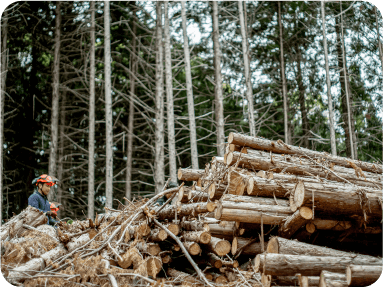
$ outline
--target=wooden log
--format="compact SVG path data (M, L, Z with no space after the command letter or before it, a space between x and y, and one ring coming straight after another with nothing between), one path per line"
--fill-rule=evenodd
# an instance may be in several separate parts
M298 286L299 282L298 277L296 276L273 276L262 273L262 284L264 281L264 286Z
M204 174L205 170L203 169L185 169L179 168L178 171L178 178L179 180L188 181L198 181Z
M224 236L233 236L235 233L237 229L236 223L232 221L221 221L221 222L217 224L212 223L212 224L208 223L209 228L209 232L214 236L214 235L217 236L221 235Z
M153 228L151 231L151 233L149 239L151 241L157 242L164 241L167 237L168 236L165 230L158 228Z
M367 265L376 265L376 263L362 258L346 257L331 257L299 255L275 254L267 254L267 259L265 254L258 254L255 259L254 266L256 272L263 272L268 275L281 276L290 276L288 275L299 273L303 276L319 276L322 270L327 270L331 272L344 273L348 265L354 264Z
M246 202L226 201L222 201L222 208L233 209L239 209L251 211L265 212L269 212L282 215L292 215L293 213L290 208L290 207L275 205L275 204L271 205L261 204L253 202Z
M227 278L223 275L221 274L213 273L213 280L215 284L227 284L228 282Z
M327 170L323 170L322 166L315 165L309 161L297 158L291 158L287 162L284 156L274 154L270 158L270 154L258 152L260 155L252 153L253 154L244 154L236 152L230 152L226 158L227 165L230 166L236 164L239 160L239 166L242 166L250 170L263 170L276 172L278 173L282 172L303 176L318 176L330 180L344 183L347 180L352 183L362 186L381 189L382 185L374 176L374 180L358 178L353 170L338 167L336 171L337 176Z
M186 203L191 202L204 202L208 201L209 197L207 193L206 193L202 191L204 190L197 186L195 190L191 187L187 186L182 186L179 190L177 197L176 202Z
M287 214L275 213L267 211L268 206L272 210L273 206L266 205L261 209L264 211L246 210L244 209L218 208L214 214L216 219L228 221L235 221L249 223L254 223L261 224L261 215L263 220L263 224L270 225L277 225L281 223L283 219L284 219L288 216Z
M321 274L320 275L319 287L343 287L347 287L346 275L343 273L330 272L326 270L322 270Z
M23 227L24 224L33 227L37 227L43 224L46 224L48 220L46 215L41 211L31 206L26 207L19 215L14 216L8 221L4 224L1 225L0 230L0 239L4 241L7 237L12 238L17 234L20 238L23 234L27 229Z
M361 262L368 261L377 265L381 263L381 259L372 256L352 253L338 250L321 246L311 244L283 238L275 236L269 239L266 250L269 253L287 254L296 255L320 256L341 257L352 257L356 260Z
M242 196L245 192L248 184L248 177L243 176L239 173L233 170L229 172L228 178L228 182L227 193L229 194Z
M249 203L263 205L276 205L282 207L289 207L290 209L290 204L288 199L284 199L276 198L276 199L268 197L262 197L244 196L240 196L229 194L227 194L223 196L222 201L227 202L225 201L240 203Z
M192 241L198 243L204 244L208 244L210 242L211 238L211 237L210 233L203 231L184 231L182 234L183 239L187 241Z
M153 277L156 278L157 274L161 271L162 267L162 261L160 257L156 256L151 256L145 260L146 262L146 267L147 273L148 275Z
M227 184L220 184L212 183L209 188L208 191L208 195L210 200L213 200L220 199L224 193L227 187Z
M211 237L211 238L210 242L206 245L209 250L219 256L223 256L229 253L231 249L231 245L230 242L226 241L226 240L214 237Z
M301 207L300 209L295 212L291 216L287 217L285 221L280 226L278 232L280 237L288 238L292 237L295 232L300 228L305 225L308 221L312 219L313 213L311 209L307 207Z
M90 239L89 233L86 233L78 237L71 238L71 239L67 244L66 246L69 252L71 252L77 248L83 245L89 241Z
M174 219L175 217L175 212L177 208L177 217L179 218L192 215L197 216L197 215L202 213L213 212L216 207L216 204L212 202L203 202L201 203L195 203L182 205L177 207L178 206L168 206L166 207L157 214L160 221L161 220L170 219Z
M206 223L201 221L195 220L191 221L181 221L180 225L182 229L186 230L187 231L204 231L208 232L210 231L209 224Z
M166 272L168 276L173 278L177 280L174 282L181 283L188 283L192 285L193 286L202 286L206 285L201 281L187 273L180 271L177 270L172 268L168 268Z
M34 275L39 271L43 270L45 267L45 262L43 258L34 258L23 264L12 269L14 270L10 271L9 272L7 278L6 278L8 282L14 285L18 285L23 282L29 277Z
M145 253L149 254L153 256L157 256L161 251L161 249L159 245L155 243L148 243L142 240L140 240L135 246L141 253Z
M318 286L319 286L319 282L320 278L319 276L301 276L301 280L299 282L299 286L301 287Z
M246 154L247 152L247 147L242 146L233 144L227 144L226 148L226 152L234 151L241 152Z
M333 155L323 152L314 151L309 149L304 148L286 144L281 141L272 141L255 137L248 136L236 133L230 133L228 137L228 143L231 144L241 146L247 146L257 150L262 150L275 153L284 154L293 154L306 157L310 157L317 160L325 160L332 163L349 168L353 168L353 164L354 165L360 168L364 171L370 171L368 172L383 174L383 168L381 164L369 163Z
M207 256L208 257L208 261L211 265L213 267L218 269L222 267L223 263L223 259L222 261L216 254L212 253L208 253Z
M196 255L200 254L201 250L201 249L198 243L190 241L185 241L187 242L183 242L183 243L185 247L191 255Z
M346 274L346 279L348 286L369 286L376 282L378 280L382 273L382 266L376 265L377 266L355 265L351 265L347 267Z
M238 250L241 250L241 254L254 256L263 252L262 250L262 246L260 242L255 242L251 243L249 242L254 240L246 238L238 237L233 238L231 253L234 254L232 255L237 254ZM268 243L265 243L265 247L266 245Z
M180 234L181 230L180 226L178 224L172 223L167 223L169 224L165 224L165 227L175 235L178 236Z

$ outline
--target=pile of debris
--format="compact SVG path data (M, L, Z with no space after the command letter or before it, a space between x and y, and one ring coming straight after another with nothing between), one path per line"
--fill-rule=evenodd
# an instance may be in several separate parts
M362 246L370 239L381 238L382 202L382 165L352 160L268 140L231 133L224 158L214 157L204 170L179 169L178 176L182 183L179 187L168 189L150 199L127 201L127 205L120 205L119 210L107 209L105 214L98 214L94 220L75 221L71 224L61 221L55 229L47 225L45 215L30 206L1 227L2 253L1 267L4 277L13 285L34 286L77 286L176 285L211 286L215 285L236 286L368 286L378 279L382 271L382 259L376 256L381 253L381 239L378 243L380 252ZM159 207L157 199L167 196L166 203ZM345 243L345 248L329 248L324 246L340 246ZM194 182L186 187L183 182Z

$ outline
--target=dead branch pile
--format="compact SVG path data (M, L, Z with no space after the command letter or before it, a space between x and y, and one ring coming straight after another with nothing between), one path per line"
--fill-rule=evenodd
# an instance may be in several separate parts
M182 184L177 188L168 189L150 199L133 200L118 210L106 209L106 213L97 215L95 219L75 221L71 224L60 222L56 229L47 225L44 214L30 206L1 227L2 253L1 267L4 277L13 285L34 286L134 286L138 285L237 286L368 286L378 279L382 270L382 259L376 256L381 253L381 240L377 252L367 248L381 236L382 204L382 165L351 160L288 145L280 141L274 142L259 138L231 133L224 158L214 157L204 170L180 169L177 175L181 181L194 182L189 186ZM169 199L161 206L155 202L164 196Z

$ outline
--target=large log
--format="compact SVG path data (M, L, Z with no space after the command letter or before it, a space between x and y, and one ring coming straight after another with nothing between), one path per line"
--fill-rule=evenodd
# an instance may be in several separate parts
M27 229L23 227L24 224L33 227L37 227L43 224L46 224L48 220L46 215L41 211L31 206L29 206L19 214L13 217L7 222L0 227L0 236L1 240L5 240L9 235L9 239L17 235L20 237L24 235L23 234Z
M252 153L250 154L244 154L237 152L230 152L226 158L227 165L231 166L235 164L239 161L239 166L242 166L250 170L260 170L271 171L279 173L284 172L302 176L318 176L330 180L344 183L346 180L354 184L367 187L376 188L381 188L382 186L381 182L375 177L372 178L375 180L360 178L358 178L353 170L339 167L333 172L336 172L337 176L327 170L306 160L297 158L291 158L288 162L285 157L280 155L271 155L266 153L258 152L260 155Z
M210 242L211 238L211 237L210 233L203 231L184 231L182 234L183 239L187 241L192 241L198 243L204 244L208 244Z
M184 169L180 168L178 171L178 178L179 180L188 181L197 181L204 175L205 171L204 169Z
M298 273L304 276L319 276L322 270L327 270L331 272L344 273L348 265L376 265L376 262L372 262L363 258L345 257L336 256L338 257L328 256L326 257L320 256L294 255L280 254L258 254L255 259L254 266L256 272L262 272L267 275L286 276Z
M352 257L359 261L369 261L376 264L381 264L381 259L372 256L352 253L338 250L321 246L311 244L283 238L279 237L273 237L269 239L266 251L269 253L287 254L296 255L321 256L340 257Z
M290 215L293 213L290 208L290 207L275 205L276 204L270 205L260 203L250 202L246 202L226 201L222 201L222 208L233 209L251 210L255 211L264 212L269 212L277 214L286 215ZM219 204L216 210L217 211L219 209L220 205Z
M292 215L288 216L284 222L280 226L278 232L280 237L290 238L295 232L309 221L312 219L313 213L311 209L307 207L301 207L299 210L295 211Z
M183 243L185 247L191 255L196 255L200 254L201 250L201 249L198 243L190 241L185 241L187 242L183 242Z
M326 219L315 218L315 219L306 224L306 230L311 233L313 233L316 229L321 230L328 230L341 231L346 230L352 227L352 222L350 221L340 221L336 220Z
M231 221L222 221L219 223L210 223L208 224L209 228L209 232L214 236L218 237L223 236L233 236L235 233L237 229L237 225L235 222Z
M330 272L326 270L322 270L321 274L320 275L319 287L347 287L346 275L343 273Z
M351 265L347 267L346 274L346 279L348 286L369 286L376 282L378 280L382 273L382 266L377 265L377 266L355 265Z
M216 206L216 204L212 202L203 202L201 203L195 203L182 205L177 207L178 206L168 206L166 207L157 214L159 220L170 219L174 219L175 217L175 212L177 208L177 217L180 218L186 216L190 216L192 215L197 216L197 215L202 213L213 212Z
M229 253L231 249L231 245L230 242L226 241L226 240L214 237L211 237L211 238L210 242L206 245L210 251L214 253L219 256L223 256Z
M288 199L273 198L265 197L242 196L238 196L230 194L227 194L223 196L222 201L225 202L230 202L254 204L265 205L276 205L282 207L290 207L290 204Z
M250 147L254 149L267 151L270 152L282 154L293 154L306 157L310 157L317 160L325 160L332 163L349 168L353 168L353 164L354 165L360 168L364 171L370 171L368 172L383 174L383 168L381 164L369 163L342 157L331 155L325 152L321 152L315 151L308 149L286 144L281 141L272 141L255 137L248 136L237 133L230 133L228 139L228 143L233 145L244 146Z
M187 231L204 231L208 232L210 231L209 224L198 220L194 220L192 221L181 221L180 224L181 228L182 228Z
M287 214L275 213L266 210L269 206L270 210L273 206L265 205L263 211L248 210L240 209L235 209L227 208L217 209L215 213L215 218L218 219L228 221L235 221L247 223L254 223L261 224L261 219L263 220L263 224L270 225L277 225L281 223L288 215Z

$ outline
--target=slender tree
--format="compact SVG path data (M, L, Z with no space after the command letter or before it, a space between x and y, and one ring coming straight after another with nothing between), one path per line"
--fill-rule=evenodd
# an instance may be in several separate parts
M3 20L2 27L1 31L2 37L0 37L2 42L1 49L1 83L0 116L0 196L1 200L0 205L0 225L2 221L3 194L3 174L4 170L3 166L4 158L3 152L4 134L4 113L5 93L6 85L7 63L7 47L8 25L8 13L6 9L0 19Z
M155 110L155 155L154 170L155 188L155 192L158 193L162 190L164 183L164 159L163 155L164 143L164 119L163 86L163 59L162 26L162 2L158 1L156 4L156 77Z
M217 137L217 150L218 156L224 156L225 151L224 146L225 142L224 125L223 100L222 78L221 69L221 50L219 40L219 33L218 10L218 1L212 1L212 11L213 33L214 52L215 84L215 114Z
M110 32L110 16L109 1L104 1L104 61L105 93L105 112L106 134L106 201L105 206L112 209L113 201L113 124L112 111L111 78L111 63Z
M245 75L246 87L246 92L248 104L248 113L249 117L248 117L250 132L251 137L256 135L255 129L254 110L253 93L253 89L251 80L250 65L250 58L248 38L246 26L245 24L243 6L246 3L242 1L238 1L240 23L242 39L242 48L244 64Z
M329 70L328 56L327 39L326 32L325 11L324 2L321 2L322 21L323 41L325 57L326 78L327 90L328 101L329 115L329 123L330 133L331 151L332 155L337 155L336 146L335 130L334 125L334 116L332 104L331 86Z
M133 98L135 94L135 79L133 75L137 74L136 44L137 40L136 39L137 28L136 27L135 18L133 18L132 23L132 33L133 31L132 40L132 49L130 65L132 73L131 72L130 79L129 111L128 122L127 149L126 177L125 192L125 197L130 200L132 197L132 186L131 182L132 174L133 152L133 143L134 121L134 103Z
M172 76L172 62L170 44L170 34L168 9L169 1L164 1L164 15L165 19L164 24L164 37L165 59L165 72L166 84L167 106L167 117L168 137L169 159L170 174L170 178L172 182L177 183L176 151L175 140L174 117L173 93Z
M190 132L191 155L192 167L194 170L199 168L198 158L197 141L196 131L195 114L194 107L193 90L191 74L190 52L189 49L187 31L187 23L185 2L181 0L181 8L182 24L184 44L184 59L185 63L186 83L186 87L188 107L189 126Z
M57 176L57 170L58 132L59 114L59 84L60 55L60 49L61 27L61 1L56 2L55 35L54 62L53 65L53 90L52 99L51 122L51 140L49 160L49 165L48 172L50 175ZM48 195L48 198L51 202L54 198L54 192L50 192Z
M94 207L95 185L95 164L94 160L95 146L95 85L95 2L91 0L90 4L91 16L90 39L90 66L89 89L89 128L88 151L89 155L88 156L88 218L94 219Z
M62 215L65 210L66 205L66 201L63 197L64 191L63 185L64 183L62 182L64 173L64 165L65 131L66 108L66 106L67 90L64 90L61 96L60 119L59 131L59 135L60 141L59 139L58 159L57 176L61 181L58 187L57 202L61 203L64 207L64 210L60 211L59 209L58 217L62 217Z
M287 95L287 86L285 72L284 56L283 39L283 29L281 13L281 1L278 1L278 18L279 30L280 52L280 58L281 68L280 70L282 82L283 107L284 113L284 124L285 142L288 144L292 144L291 139L291 134L290 134L288 118L289 111Z
M380 39L379 24L377 12L377 8L376 5L374 9L375 13L375 17L376 23L377 35L378 45L379 53L381 62L382 76L383 74L383 54L382 47Z

